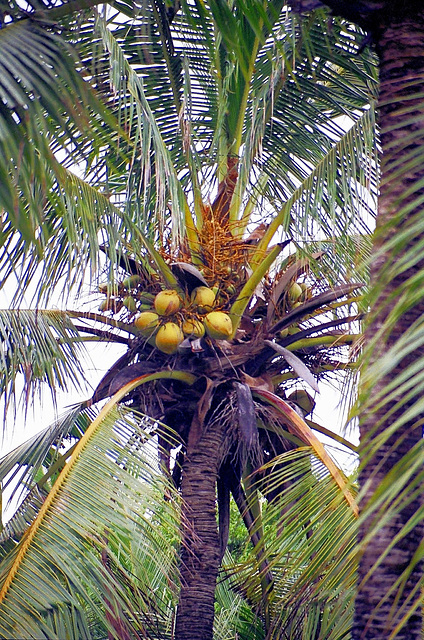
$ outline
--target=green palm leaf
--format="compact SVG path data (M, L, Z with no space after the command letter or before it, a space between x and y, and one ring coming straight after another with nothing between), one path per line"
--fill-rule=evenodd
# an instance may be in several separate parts
M70 638L91 638L99 632L115 633L118 622L128 629L141 630L154 623L155 614L159 615L161 604L156 598L157 606L151 599L149 577L133 570L141 549L149 550L150 558L162 572L172 564L173 553L168 541L152 523L162 523L175 539L179 536L173 501L165 506L161 497L166 485L158 477L151 460L146 439L141 438L139 446L134 446L134 438L142 435L132 417L119 416L115 407L116 401L132 387L128 385L102 411L81 439L70 460L52 489L32 525L11 555L4 558L1 567L2 580L0 626L3 635L16 638L30 634L37 638L42 629L50 638L60 638L64 628ZM23 603L16 588L18 576L20 585L37 584L30 597ZM129 612L139 612L135 617Z
M216 593L216 607L217 611L214 624L214 640L225 640L236 635L241 640L263 640L264 636L263 627L259 618L255 613L254 609L244 597L235 589L231 588L230 580L226 580L223 573L223 579L218 583ZM228 567L232 565L233 561L229 552L227 550L224 560L224 565Z
M270 473L265 484L258 482L258 488L263 492L279 496L270 501L263 512L261 524L266 532L261 548L274 578L272 588L267 597L271 614L269 638L279 638L283 632L286 638L306 640L312 637L329 640L342 637L348 633L353 609L352 597L355 585L355 566L351 556L355 543L357 522L352 512L336 494L325 470L314 458L310 458L310 449L301 449L275 458L269 466ZM231 581L242 589L251 603L258 605L262 597L260 586L260 572L250 559L244 563L240 563L238 567L230 565L225 567Z
M349 166L355 166L357 157L365 157L371 150L368 146L368 152L363 144L364 136L369 136L374 126L372 112L366 112L334 145L311 172L292 193L272 220L258 248L256 256L252 260L253 264L260 260L261 253L268 244L280 226L300 240L302 248L309 249L305 243L305 229L309 223L313 231L313 219L320 229L322 243L311 243L309 251L322 245L331 251L331 261L332 269L337 265L338 272L345 270L347 252L351 259L350 265L357 265L361 268L356 258L357 246L361 236L370 234L366 219L371 215L370 204L361 198L360 192L355 191L353 195L348 186L351 179ZM326 192L325 185L335 185L332 175L334 170L342 176L342 194ZM361 184L366 184L367 172L364 167L358 177L358 191ZM359 204L365 215L357 215L356 208ZM372 186L372 191L376 196L376 182ZM270 184L283 184L282 180ZM274 172L281 168L273 167ZM320 266L326 261L322 260Z
M28 398L40 383L47 383L53 393L57 388L67 390L71 385L80 389L85 378L80 360L83 348L83 344L76 329L67 313L57 310L35 310L15 309L15 310L0 310L0 333L2 348L0 355L0 363L2 374L0 390L8 402L15 389L15 380L18 374L23 375L25 392Z
M48 167L43 163L48 158L46 142L54 132L61 132L56 137L56 148L68 155L67 149L73 148L71 154L74 161L83 160L84 152L79 141L82 132L91 139L92 149L95 144L94 132L97 126L97 138L105 136L94 116L90 133L87 126L87 112L95 107L107 122L111 120L94 96L88 84L84 82L76 71L74 58L56 35L38 23L27 19L9 23L1 30L0 43L3 52L2 59L0 89L0 144L2 151L0 165L1 182L0 205L4 208L13 227L20 232L26 242L35 244L39 251L49 236L49 226L44 224L43 199L47 197L51 180Z
M78 439L84 432L88 423L94 416L93 411L86 407L86 403L82 403L66 412L45 429L11 451L0 459L0 480L3 492L9 488L9 500L20 498L36 481L39 490L45 490L47 481L52 474L50 470L55 467L54 472L58 473L62 468L68 456L63 459L62 452L63 448L72 440ZM50 472L46 477L45 472L48 466Z

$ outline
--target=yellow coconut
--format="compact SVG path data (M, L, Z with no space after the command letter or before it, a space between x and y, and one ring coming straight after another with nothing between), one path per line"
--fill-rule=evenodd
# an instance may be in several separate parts
M200 338L204 336L205 332L205 328L203 324L200 320L194 319L187 319L183 321L182 327L183 333L188 336L192 336L196 338Z
M290 286L288 293L289 298L291 302L296 302L301 296L303 292L301 286L296 282Z
M206 313L209 311L211 311L214 305L216 296L215 292L211 289L205 286L199 286L193 290L191 296L191 300L193 305L197 306L200 313Z
M228 339L232 333L233 330L231 318L225 313L221 311L212 311L206 315L204 321L205 329L209 336L215 339Z
M157 294L154 300L154 306L155 310L158 314L163 316L167 316L171 315L175 313L180 309L181 305L181 299L176 291L172 290L164 290Z
M172 354L176 352L180 343L183 341L184 337L182 330L178 324L171 322L167 322L160 327L156 335L155 343L157 348L161 351L168 354Z
M151 311L144 311L137 316L134 321L135 326L142 334L147 336L151 335L157 326L159 321L159 315Z

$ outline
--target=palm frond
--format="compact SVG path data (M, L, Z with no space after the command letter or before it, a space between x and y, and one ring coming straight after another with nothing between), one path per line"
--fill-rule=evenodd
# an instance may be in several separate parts
M111 57L111 64L121 70L122 76L116 75L114 79L118 95L125 94L127 87L131 101L129 108L132 112L138 128L137 137L140 141L141 165L146 173L144 181L150 172L150 161L151 147L154 151L156 176L160 176L161 180L156 182L156 212L159 217L166 210L168 201L172 201L171 216L174 242L179 243L183 237L182 226L185 218L186 208L186 201L169 152L151 107L144 92L143 82L126 60L124 54L112 33L101 25L102 37ZM121 83L125 83L124 91L122 90Z
M214 640L225 640L235 635L240 640L264 640L264 632L262 622L247 601L237 590L231 588L230 580L226 579L223 573L222 580L218 581L216 592L216 614L214 624ZM228 551L227 551L224 558L224 565L229 567L233 561Z
M94 417L93 410L86 407L86 402L72 408L61 416L45 429L11 451L0 459L0 480L3 492L9 488L9 501L19 499L36 480L42 490L47 480L44 476L45 470L53 465L57 466L54 472L58 473L66 461L66 457L62 462L61 466L57 464L62 456L63 446L72 440L76 441L84 432L90 419Z
M0 90L1 105L0 110L0 143L2 147L0 170L2 176L1 205L7 213L7 217L27 242L34 244L40 250L50 230L48 225L44 225L43 200L47 195L51 180L47 178L44 149L47 141L58 129L62 134L55 139L57 149L61 148L66 157L71 155L74 162L83 160L87 149L82 149L79 140L82 131L86 140L91 139L92 149L95 145L95 129L102 145L104 133L94 117L89 129L87 115L95 106L109 125L112 119L96 99L89 86L76 71L74 58L62 40L55 33L38 22L27 19L9 23L1 30L0 38L3 54L2 58Z
M350 265L363 270L357 259L357 244L362 235L370 233L366 219L372 220L372 207L365 197L375 197L377 185L375 171L372 167L374 160L370 160L370 171L364 166L359 176L352 174L350 166L356 166L356 157L366 158L369 153L374 153L375 149L369 147L364 149L363 142L374 128L372 112L367 111L352 126L328 151L319 163L290 195L281 208L271 220L265 235L258 247L253 263L260 259L261 253L280 226L297 241L303 249L315 250L321 246L331 251L327 258L337 273L346 271L346 251L351 257ZM343 191L341 194L334 191L334 172L342 176ZM278 181L268 181L268 185L280 188L286 179L281 175ZM369 179L374 180L370 185L370 192L361 192L360 184L366 185ZM350 183L358 177L357 185L352 195ZM277 166L273 166L273 171L280 172L283 160ZM326 185L331 185L332 192L326 192ZM320 267L325 266L325 260L320 260ZM348 276L352 277L352 268L350 267Z
M70 295L78 296L83 288L92 285L94 276L101 268L100 244L111 248L107 253L110 261L111 282L116 271L118 255L115 250L115 246L119 247L125 232L121 212L113 203L105 192L96 188L51 158L51 163L56 172L49 172L48 177L51 182L51 189L44 203L44 223L50 230L50 236L45 240L42 263L37 254L28 250L28 244L12 235L9 243L3 247L2 255L4 266L2 273L4 284L10 276L15 276L19 283L15 297L18 302L30 286L39 304L47 301L52 290L61 291L61 296L66 302Z
M54 395L56 389L68 390L72 384L75 388L81 388L86 377L80 359L84 345L79 338L79 334L67 313L57 310L36 310L14 309L14 310L0 310L0 332L2 348L0 355L0 363L2 375L0 391L4 396L6 405L15 393L15 382L18 375L23 377L25 394L29 398L41 383L47 383Z
M169 542L178 538L178 512L174 500L164 503L163 491L172 496L172 490L159 477L151 456L152 449L137 423L128 415L122 415L115 409L116 397L102 411L83 436L72 457L54 485L32 525L16 548L4 558L1 566L2 586L0 597L0 627L4 636L17 638L30 634L36 637L43 631L50 638L62 638L63 629L67 629L67 637L87 638L100 633L116 633L116 624L122 624L129 632L137 630L153 638L156 623L161 619L160 609L164 607L160 597L152 601L150 575L165 576L170 586L174 580L168 570L174 563L174 552ZM145 554L157 569L148 573L141 570L138 559ZM28 594L24 601L19 595L22 589ZM168 535L159 533L159 524Z
M326 468L334 481L335 485L339 487L353 513L357 516L358 512L357 505L346 479L326 451L324 446L313 433L305 422L289 404L274 394L265 390L253 389L253 394L272 406L281 414L283 423L287 425L288 431L302 442L312 447L315 455L323 464Z
M266 533L261 544L262 551L274 578L272 588L266 597L270 611L270 626L267 637L274 639L284 637L293 640L308 640L312 637L322 640L334 640L348 635L353 608L353 598L356 576L352 553L356 540L357 520L330 481L324 468L311 454L310 449L297 449L277 457L268 465L270 472L265 485L258 482L258 489L276 496L264 509L261 523ZM249 554L244 563L229 564L224 567L231 584L242 592L252 606L263 607L263 596L260 584L261 571Z

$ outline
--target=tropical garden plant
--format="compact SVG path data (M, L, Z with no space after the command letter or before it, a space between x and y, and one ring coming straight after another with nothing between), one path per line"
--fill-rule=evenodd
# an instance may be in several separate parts
M95 8L95 3L33 6L29 11L9 2L0 41L2 51L0 164L3 219L1 264L5 283L16 277L15 309L1 311L3 394L6 406L12 403L18 377L23 374L27 401L42 382L54 389L84 379L79 357L85 342L119 343L123 352L90 397L1 461L1 480L26 491L24 501L2 531L0 626L3 637L102 638L326 638L350 637L356 576L356 493L310 428L330 433L306 418L314 408L309 392L324 377L348 374L364 306L361 300L376 184L373 100L377 94L376 62L360 30L320 9L302 20L282 2L227 2L177 4L117 2ZM65 305L68 292L80 294L90 288L93 308L86 311ZM229 533L244 522L248 540L242 554L227 546ZM46 308L57 289L61 290L64 310ZM36 309L23 309L19 300L35 290Z

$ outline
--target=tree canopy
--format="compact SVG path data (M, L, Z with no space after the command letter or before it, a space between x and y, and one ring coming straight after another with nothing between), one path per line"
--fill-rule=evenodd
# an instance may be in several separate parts
M182 610L197 595L184 572L206 547L211 550L211 589L222 566L212 610L216 637L337 638L349 632L355 585L356 490L339 471L315 436L298 392L340 369L346 376L351 343L355 343L364 308L358 293L366 282L372 220L377 190L377 158L373 107L377 95L376 60L359 28L320 9L301 18L281 2L213 2L175 4L119 2L88 8L73 4L35 6L27 12L10 3L0 37L4 58L0 83L1 204L4 218L0 260L4 281L17 277L16 304L25 291L36 290L37 309L1 311L3 395L10 402L18 375L24 375L28 400L41 382L57 389L84 376L78 356L86 340L116 341L127 350L88 399L2 461L2 478L30 489L25 501L3 532L1 629L17 638L24 630L33 637L105 637L172 637L176 619L177 638L200 637L192 622L202 614ZM53 291L82 293L88 285L102 309L45 310ZM143 333L136 323L142 313L156 313L156 295L163 290L176 292L181 302ZM242 557L226 549L230 516L245 524L250 538ZM173 351L161 347L157 337L170 321L182 332L186 321L193 323ZM190 515L199 502L199 487L206 487L208 521L203 528ZM221 313L232 321L228 333L210 329L209 312ZM192 293L202 285L214 293L211 309L203 309ZM36 581L37 586L25 606L20 599ZM205 530L211 531L205 547L195 546ZM158 447L163 475L152 463ZM97 413L96 405L112 395L112 399ZM215 485L220 509L216 528ZM241 513L230 511L230 495ZM210 466L210 485L202 484Z

